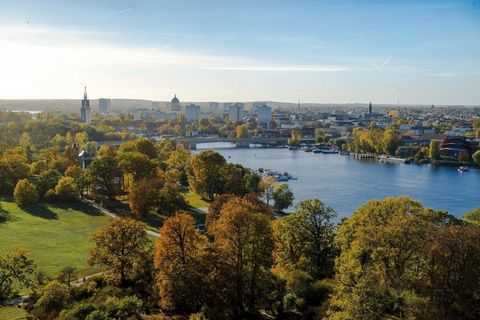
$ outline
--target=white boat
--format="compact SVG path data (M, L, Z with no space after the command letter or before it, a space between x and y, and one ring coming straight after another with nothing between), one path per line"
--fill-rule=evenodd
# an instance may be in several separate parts
M338 150L334 149L331 149L327 150L323 150L323 153L326 154L337 154L338 152Z
M469 167L467 166L460 166L457 170L460 172L467 172L469 171Z

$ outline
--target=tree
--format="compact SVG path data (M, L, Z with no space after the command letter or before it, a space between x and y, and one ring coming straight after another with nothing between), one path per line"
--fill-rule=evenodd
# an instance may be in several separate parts
M188 184L187 169L187 165L190 155L189 151L183 148L179 148L172 152L166 161L167 165L168 165L169 169L176 169L180 173L179 180L181 184L186 186Z
M71 266L65 266L61 271L57 278L57 280L63 283L69 287L70 287L71 283L76 275L76 268Z
M198 154L192 156L189 161L189 165L188 176L189 184L193 191L198 193L204 198L212 201L215 194L221 193L223 186L221 177L219 174L221 168L226 162L223 156L214 151L208 150L207 151L203 151Z
M266 176L268 177L263 178L260 185L263 190L264 197L266 201L267 205L273 198L273 194L274 188L278 183L276 179L270 176Z
M125 285L128 280L134 280L138 269L147 259L150 241L146 234L144 225L131 219L119 218L113 220L96 232L92 239L95 243L95 247L90 251L89 262L90 265L100 264L108 267L106 273L119 281L121 285Z
M154 252L154 264L158 272L156 283L162 309L184 313L189 313L197 311L201 306L204 287L202 284L202 278L206 275L200 274L201 252L206 243L206 238L200 234L199 230L195 227L195 221L190 214L181 212L167 219L160 230L161 237L157 239Z
M29 258L27 252L24 250L18 249L11 255L0 256L0 303L5 301L10 298L16 293L17 285L27 287L32 285L31 277L34 273L36 269L34 262Z
M70 177L62 177L58 182L56 186L55 187L55 192L57 199L64 201L68 201L75 200L78 194L78 191L74 182L74 178Z
M51 189L54 189L62 175L62 174L55 169L47 169L40 174L35 184L40 198L43 198L46 192Z
M118 168L124 173L128 173L132 175L134 180L137 180L145 178L150 178L155 172L156 166L155 162L149 159L148 156L139 152L126 152L124 153L120 153L118 157Z
M187 204L183 195L181 194L178 186L170 183L166 183L159 191L157 201L156 199L157 212L163 214L170 215L174 214L177 210L187 209Z
M63 308L67 306L71 298L69 290L67 286L57 281L52 281L45 286L41 291L38 299L35 303L32 312L35 316L41 319L55 319Z
M74 189L77 191L80 198L83 198L83 194L85 189L87 186L87 177L85 176L85 172L78 166L69 166L65 172L65 176L73 178Z
M101 149L99 153L92 162L88 169L89 176L89 180L92 182L95 192L110 199L117 193L118 188L118 184L116 179L119 175L116 159L115 152L114 150L106 149Z
M396 127L390 126L383 132L382 144L383 142L383 152L390 155L395 155L395 153L397 149L401 144L401 139L395 128Z
M440 158L440 141L432 139L430 143L429 150L429 154L430 158L432 161L439 160Z
M132 211L135 215L140 217L148 213L154 206L158 198L159 190L161 186L161 180L153 178L155 179L142 179L138 181L133 182L129 189L128 200L129 205Z
M435 232L426 245L426 260L428 264L427 275L419 287L423 288L422 293L430 300L420 312L424 319L452 320L459 319L472 320L480 318L480 227L471 225L465 226L447 226Z
M334 241L341 253L336 260L335 291L331 300L330 319L383 319L387 314L401 318L414 316L415 310L421 302L421 296L414 290L425 273L425 255L423 250L432 231L451 221L451 217L426 209L418 202L405 197L369 201L360 207L347 219L342 222Z
M299 131L295 129L292 129L291 133L291 137L288 140L288 145L294 146L298 146L300 144L301 140L301 136Z
M293 203L294 197L293 193L286 182L281 184L279 184L274 188L273 192L274 208L279 211L281 211L287 208Z
M267 213L261 211L246 199L235 197L224 205L218 218L209 229L209 232L214 239L216 248L221 258L227 265L225 276L231 277L231 302L237 317L246 311L255 312L259 306L263 304L272 280L270 269L272 265L272 253L274 244L272 235L271 218Z
M10 149L6 150L0 159L0 192L11 194L19 180L24 179L28 177L30 173L30 168L27 162L27 160L23 152L18 152L14 150Z
M336 215L335 209L325 206L319 199L303 200L296 206L296 210L291 214L274 222L274 233L277 244L275 252L276 263L281 269L288 270L297 268L305 271L314 279L320 279L328 277L332 274L336 251L333 244L334 230L332 220Z
M246 125L244 124L240 124L236 126L236 135L235 133L236 138L247 138L248 136L248 130Z
M477 150L473 155L472 157L474 162L476 163L474 164L480 165L480 150Z
M32 204L38 202L38 195L37 191L35 187L31 182L26 179L21 179L23 180L18 181L14 191L14 201L20 206L24 206Z

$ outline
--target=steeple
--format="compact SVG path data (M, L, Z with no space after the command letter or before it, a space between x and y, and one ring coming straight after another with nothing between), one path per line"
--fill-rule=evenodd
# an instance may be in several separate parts
M373 107L372 109L372 104L370 101L368 112L370 114L372 114L373 109L372 111Z
M86 86L84 88L84 99L86 100L87 99L87 95Z
M90 123L90 115L91 109L90 111L90 106L87 94L86 87L85 85L84 90L84 96L82 101L81 102L81 107L80 111L81 121L85 123Z

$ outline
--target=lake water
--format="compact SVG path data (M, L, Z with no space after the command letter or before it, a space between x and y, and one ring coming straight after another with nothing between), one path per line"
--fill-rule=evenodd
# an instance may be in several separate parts
M229 162L237 163L253 169L266 168L278 171L286 171L298 179L288 182L295 195L295 203L301 200L312 198L319 198L328 205L336 209L339 214L339 218L349 216L361 204L371 199L382 199L389 196L407 195L422 202L424 206L432 208L446 210L456 216L460 216L469 211L480 206L480 171L471 167L469 172L460 173L454 167L432 167L428 165L383 164L372 160L358 160L337 154L316 154L284 149L273 149L253 148L249 149L217 148L221 146L229 146L224 144L204 144L202 148L212 148L223 155Z

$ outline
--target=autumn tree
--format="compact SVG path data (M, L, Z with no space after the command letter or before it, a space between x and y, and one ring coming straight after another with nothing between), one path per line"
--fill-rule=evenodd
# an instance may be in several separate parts
M148 156L139 152L126 152L118 154L118 168L124 173L131 174L134 180L137 180L146 178L150 178L155 172L157 165L154 161L150 160Z
M288 145L293 146L297 146L300 144L301 140L301 136L300 132L296 129L293 129L291 132L291 136L288 140Z
M477 150L472 156L472 158L475 163L475 164L480 165L480 150Z
M260 188L263 189L263 193L266 203L268 204L271 202L269 201L273 199L273 192L275 187L278 183L276 179L270 176L266 176L268 177L263 178L260 183Z
M14 201L20 206L24 206L32 204L38 202L38 194L36 189L34 185L27 179L23 179L19 181L18 182L13 193Z
M146 234L144 225L134 220L123 218L119 218L113 220L96 232L92 239L95 244L94 248L90 251L89 260L89 265L95 265L99 264L107 267L106 273L115 279L119 281L120 285L125 285L128 280L134 280L137 275L137 271L144 262L147 261L147 256L149 252L149 245L150 241Z
M434 140L432 139L430 143L429 150L429 154L430 158L432 161L439 160L440 158L440 141L438 140Z
M52 281L40 290L38 298L33 307L32 314L41 319L55 319L59 314L61 310L67 306L71 299L71 296L68 287L64 284L57 281Z
M229 270L225 276L231 276L232 289L230 293L233 310L237 316L245 312L254 313L262 305L270 287L272 279L271 271L273 246L274 246L271 223L271 216L259 210L247 200L237 197L232 199L223 206L219 217L209 229L209 232L215 240L215 245L222 259L227 265Z
M31 277L34 273L36 269L34 262L29 258L28 253L24 250L17 249L13 254L0 255L0 303L12 298L13 295L17 293L18 286L29 287L32 285Z
M424 274L425 255L423 249L431 231L441 225L447 218L436 214L432 211L424 208L421 204L406 197L400 197L381 200L372 200L363 205L340 225L335 241L341 253L336 260L335 291L331 300L330 319L382 319L387 315L392 315L401 318L413 316L413 311L421 301L421 297L414 289Z
M178 185L170 183L166 183L159 189L158 196L156 200L156 206L157 212L161 214L172 215L176 212L180 210L186 209L188 206L183 195L181 193Z
M188 161L190 157L190 154L188 150L184 148L178 148L171 153L166 161L169 169L176 169L179 173L179 182L184 186L188 185L187 166Z
M159 191L161 186L161 182L157 179L141 179L141 180L133 182L129 189L128 200L129 205L133 213L137 216L142 216L149 213L149 212L155 205L158 198Z
M56 198L62 201L68 201L75 200L78 194L74 180L74 178L70 177L65 177L65 176L60 179L55 187L55 190Z
M336 250L333 243L334 231L334 227L332 220L336 215L335 210L327 206L318 199L303 200L296 206L296 210L291 214L283 218L276 220L274 224L274 232L276 243L275 258L277 266L286 271L297 269L305 271L314 279L320 279L328 277L332 274Z
M3 154L0 158L0 192L7 194L11 194L17 184L18 180L24 179L28 177L30 173L30 169L23 151L8 149Z
M222 167L226 162L223 156L214 151L208 150L207 151L203 151L198 154L192 156L189 161L189 167L188 174L189 184L193 191L197 192L199 194L204 198L212 201L215 195L222 192L222 179L219 173Z
M236 132L235 134L236 138L247 138L248 136L248 129L246 125L244 124L238 124L236 127Z
M156 283L160 300L159 302L162 309L172 311L176 311L182 313L189 313L197 311L202 305L203 296L202 292L205 288L202 284L202 279L205 275L199 273L201 261L201 251L206 243L206 239L195 226L195 221L190 214L179 212L175 216L168 218L160 229L160 233L162 236L157 239L154 252L154 263L155 267L158 271Z
M273 192L274 208L279 211L286 209L293 203L294 197L293 193L286 182L281 184L279 184L274 187Z
M83 195L88 183L87 178L84 171L78 166L69 166L65 172L65 176L73 178L73 182L75 190L78 192L78 196L83 199Z

